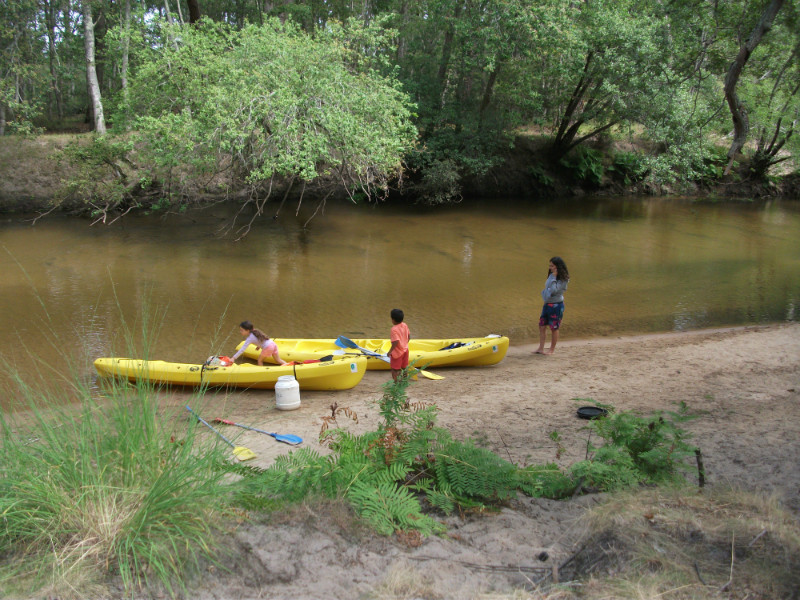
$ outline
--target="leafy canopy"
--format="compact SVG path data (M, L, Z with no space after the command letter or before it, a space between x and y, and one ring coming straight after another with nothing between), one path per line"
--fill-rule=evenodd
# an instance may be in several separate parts
M237 31L226 25L205 20L197 27L176 29L173 44L165 44L160 52L148 55L131 80L128 106L121 106L140 135L144 153L160 171L188 167L203 173L216 173L230 167L236 177L253 185L277 177L298 178L308 182L322 177L349 188L358 187L368 194L386 188L389 178L400 170L402 156L409 151L417 135L412 121L412 107L395 79L378 74L370 53L385 41L370 39L377 34L368 29L352 32L359 26L331 24L327 30L312 37L290 24L271 19L262 26L248 25Z

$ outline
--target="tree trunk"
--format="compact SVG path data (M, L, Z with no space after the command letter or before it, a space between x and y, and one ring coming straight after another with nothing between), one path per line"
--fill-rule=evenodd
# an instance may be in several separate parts
M0 137L5 136L6 118L6 108L4 103L0 103Z
M594 58L594 51L589 51L586 56L583 74L575 88L562 116L553 144L554 156L556 160L561 159L572 146L572 142L584 120L581 116L576 114L584 101L584 97L587 91L593 84L591 72Z
M445 35L439 68L437 76L439 87L440 107L444 107L444 98L447 76L452 48L455 36L455 29L456 23L460 17L462 9L462 2L457 2L455 7L453 19L448 25Z
M405 58L406 52L406 40L404 36L406 33L406 27L408 20L408 2L404 0L401 5L399 14L401 18L401 34L398 40L396 61L399 63Z
M749 132L749 121L746 109L736 93L736 86L741 75L742 71L750 56L766 33L771 29L774 19L786 0L772 0L765 9L760 19L736 57L730 66L724 82L724 94L731 113L734 126L734 137L728 153L729 162L723 174L729 175L736 154L741 151L747 139Z
M194 24L200 21L201 15L200 8L198 0L187 0L189 11L189 20L190 24Z
M490 105L494 87L501 65L497 64L494 69L490 74L485 87L479 111L479 119L480 127L482 127L486 111Z
M121 85L125 104L127 104L128 94L128 82L127 77L129 62L130 32L131 6L130 0L124 0L123 28L122 43L121 72Z
M92 18L91 0L82 0L82 11L84 23L86 68L87 84L93 118L94 130L99 134L105 134L106 130L104 119L103 109L95 62L95 51L94 24Z
M106 8L103 3L100 3L95 0L86 0L94 2L93 8L97 8L92 12L94 27L94 43L95 67L97 75L98 85L101 90L106 87L105 59L103 60L107 55L107 50L105 40L105 36L108 30L108 21L106 17Z
M52 1L45 3L45 14L48 36L48 51L49 65L51 80L51 85L53 93L53 98L56 105L56 115L59 120L63 119L63 110L62 93L60 88L57 67L58 59L55 42L55 17L56 9Z

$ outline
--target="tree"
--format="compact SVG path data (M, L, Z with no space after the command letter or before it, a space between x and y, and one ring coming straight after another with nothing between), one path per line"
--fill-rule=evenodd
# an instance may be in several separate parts
M91 111L93 119L94 129L98 134L105 134L106 130L100 88L97 73L95 58L95 42L91 0L82 0L82 11L84 30L85 55L86 61L86 73L88 93L91 104Z
M648 3L636 2L609 2L605 0L593 0L573 5L573 16L548 55L545 78L550 79L547 103L556 119L552 158L559 159L580 144L619 124L645 121L655 97L659 96L667 81L666 54L663 42L665 22L657 17Z
M756 149L751 159L751 171L757 177L764 177L771 167L792 158L793 154L786 152L793 140L793 134L800 115L800 40L796 40L794 46L784 45L782 49L770 54L770 65L780 65L777 69L769 68L770 77L755 77L748 88L748 92L756 101L752 116L756 133ZM794 143L794 151L798 149L798 144ZM778 56L784 60L778 61Z
M36 60L43 54L41 43L36 34L37 3L33 0L19 0L14 2L0 1L0 135L5 135L7 130L24 132L32 130L32 120L40 113L42 102L40 97L33 91L41 84L45 84L36 68Z
M734 136L728 154L729 161L724 174L730 173L736 154L741 151L747 139L750 128L747 111L737 94L736 87L746 63L766 33L770 30L777 15L784 3L784 0L771 0L764 9L757 23L749 36L740 47L739 52L731 64L725 77L724 88L725 98L730 110L734 126Z
M130 111L128 115L139 135L143 156L150 162L158 179L180 183L183 176L198 177L225 173L236 182L250 185L259 214L270 197L273 185L296 182L313 188L322 199L338 188L354 199L358 193L369 199L387 190L390 179L400 174L402 158L411 148L417 133L411 122L411 106L395 80L381 76L375 69L375 56L361 54L371 33L353 22L345 26L330 24L325 35L309 36L290 24L269 19L264 26L250 25L239 31L204 19L197 27L179 27L179 43L164 46L159 53L147 56L130 80Z

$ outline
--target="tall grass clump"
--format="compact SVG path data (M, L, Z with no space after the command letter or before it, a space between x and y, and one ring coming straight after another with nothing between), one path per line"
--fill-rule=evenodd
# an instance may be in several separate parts
M156 391L146 385L110 384L100 397L83 383L65 386L61 393L36 391L17 376L17 401L28 409L0 416L0 596L46 592L64 597L101 594L116 579L128 591L155 586L174 596L182 587L187 571L201 559L212 556L213 525L224 508L231 487L226 482L223 449L195 438L196 427L158 410Z

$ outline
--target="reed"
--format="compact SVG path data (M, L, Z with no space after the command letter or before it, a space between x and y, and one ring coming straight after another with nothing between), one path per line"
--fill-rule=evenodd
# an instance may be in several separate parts
M128 596L138 589L148 589L173 596L184 590L184 584L200 564L215 557L216 523L223 523L233 485L227 465L228 449L212 436L197 435L197 424L179 407L164 406L162 393L145 383L108 382L99 390L80 368L69 374L55 374L43 363L40 377L11 372L13 413L0 411L0 597L58 596L62 598L107 596L111 589L120 585ZM139 327L128 329L126 338L137 338L137 345L147 352L163 316L140 319ZM189 402L202 411L206 392L200 389ZM59 386L51 385L55 376L61 377Z

